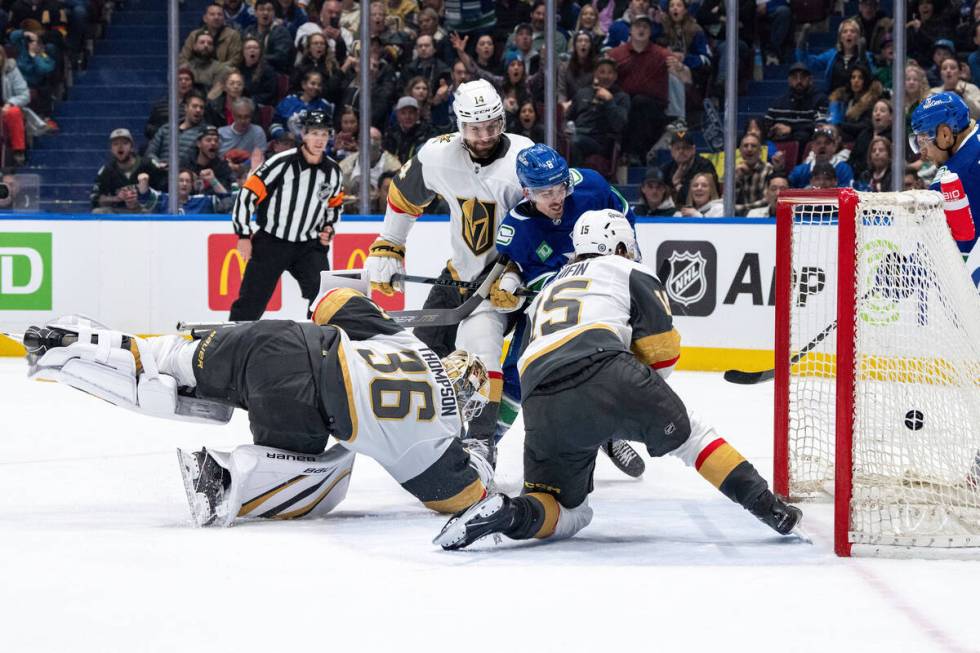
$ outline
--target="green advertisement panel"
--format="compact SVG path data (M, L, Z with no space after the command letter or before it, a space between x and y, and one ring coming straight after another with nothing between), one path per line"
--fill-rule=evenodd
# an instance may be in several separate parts
M49 310L53 309L52 292L52 233L0 232L0 310Z

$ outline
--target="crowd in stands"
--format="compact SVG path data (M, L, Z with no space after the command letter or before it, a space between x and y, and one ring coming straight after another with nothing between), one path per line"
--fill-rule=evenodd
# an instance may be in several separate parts
M976 119L980 116L980 22L980 0L909 0L905 79L893 80L892 8L875 0L827 1L822 21L804 23L795 16L796 0L740 0L738 60L740 96L765 66L789 65L784 93L740 129L734 180L723 180L724 153L717 139L699 150L692 136L720 113L725 70L725 2L721 0L558 0L557 144L573 166L593 167L613 181L624 167L646 166L636 206L639 215L719 216L723 183L734 183L737 215L772 216L775 194L784 188L852 186L869 192L891 190L891 157L906 157L905 187L926 187L936 168L890 138L893 120L905 120L921 99L943 89L961 94ZM181 48L178 82L181 204L203 195L215 198L194 203L195 210L226 210L245 174L269 155L297 145L303 112L319 109L331 115L335 130L328 151L344 169L345 201L356 204L359 185L359 120L371 121L371 211L383 211L387 180L431 137L456 130L452 107L453 90L470 79L490 80L503 95L508 131L544 140L544 0L377 0L363 5L369 13L369 34L360 34L362 3L351 0L224 0L209 5ZM168 98L159 98L146 121L146 151L136 153L131 133L117 129L110 137L111 156L91 192L93 208L100 211L160 210L169 156ZM43 84L43 75L20 56L41 56L55 41L36 51L17 29L10 35L20 79L3 85L6 114L19 85ZM359 116L360 48L369 47L371 116ZM832 48L810 48L810 34L834 15L841 17ZM905 106L893 107L891 88L898 81L906 86ZM61 4L52 0L16 0L2 5ZM445 210L435 202L429 211Z
M58 131L58 126L51 117L55 103L65 95L68 78L72 71L84 68L92 50L92 42L105 19L107 10L107 0L0 0L0 88L3 102L0 120L3 148L0 163L8 176L26 161L26 153L33 136Z

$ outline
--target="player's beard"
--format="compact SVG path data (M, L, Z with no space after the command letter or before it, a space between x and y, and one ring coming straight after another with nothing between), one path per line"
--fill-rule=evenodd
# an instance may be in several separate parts
M492 139L480 139L474 142L468 140L464 140L467 149L470 153L472 158L479 160L488 158L495 150L499 144L501 139L500 134Z

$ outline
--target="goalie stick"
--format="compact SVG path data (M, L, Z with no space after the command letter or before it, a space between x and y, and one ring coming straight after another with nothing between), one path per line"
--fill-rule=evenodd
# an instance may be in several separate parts
M480 283L473 281L467 281L410 275L395 274L392 278L393 281L402 281L406 282L453 287L469 290L479 289ZM362 270L339 270L328 273L333 276L349 278L360 278ZM522 296L531 297L536 296L537 291L526 288L518 288L512 293L516 296Z
M502 275L508 261L502 260L496 263L479 286L474 290L473 295L459 306L453 309L426 308L402 311L394 311L387 314L398 324L406 328L456 325L471 314L489 295L490 289L494 282ZM177 322L177 329L181 331L208 331L213 329L232 326L246 322L183 322Z

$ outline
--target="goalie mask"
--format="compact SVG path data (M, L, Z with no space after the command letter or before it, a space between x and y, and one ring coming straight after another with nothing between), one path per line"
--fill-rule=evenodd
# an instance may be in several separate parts
M479 357L472 353L462 350L456 350L441 360L455 392L460 414L464 422L468 422L478 416L489 401L490 395L490 383L486 367Z

